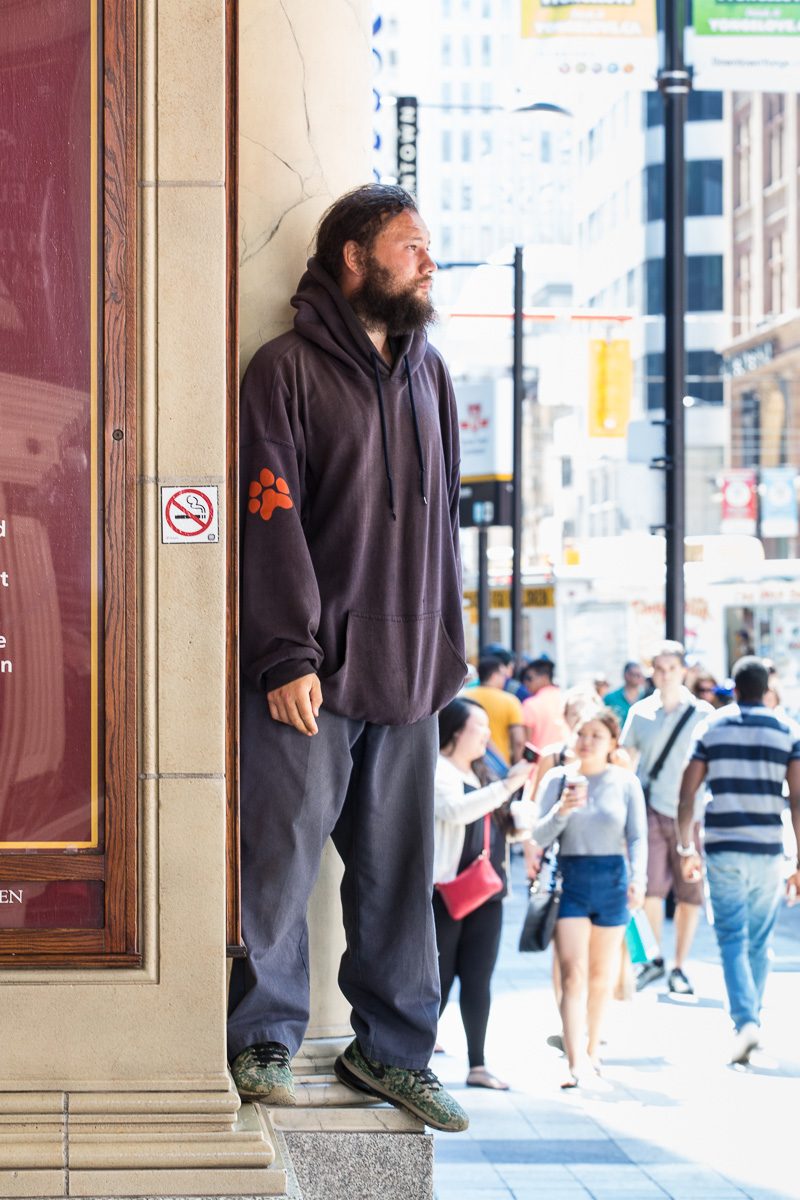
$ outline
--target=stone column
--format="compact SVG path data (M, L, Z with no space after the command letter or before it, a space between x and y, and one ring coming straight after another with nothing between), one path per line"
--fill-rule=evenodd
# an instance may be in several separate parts
M240 286L241 370L263 342L289 329L295 311L288 304L304 268L316 224L328 205L345 190L371 179L371 109L370 0L321 4L306 0L240 0ZM350 1038L349 1009L337 986L338 961L345 947L338 890L342 865L329 843L309 910L311 970L311 1018L307 1039L294 1064L298 1081L329 1076L333 1059ZM301 1100L308 1100L307 1086L300 1085ZM353 1094L342 1088L342 1100Z

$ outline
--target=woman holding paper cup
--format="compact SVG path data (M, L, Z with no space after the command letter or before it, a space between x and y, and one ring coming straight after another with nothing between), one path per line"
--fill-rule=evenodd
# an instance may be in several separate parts
M537 798L540 813L532 834L542 847L559 842L558 865L564 882L555 939L562 978L561 1012L569 1076L563 1087L577 1087L581 1066L581 1044L584 1027L588 1025L587 1055L594 1070L599 1073L600 1029L631 908L640 908L644 901L647 859L647 819L641 784L633 773L612 764L610 758L617 746L619 723L611 710L602 708L585 715L576 732L575 761L568 769L552 769L542 780Z

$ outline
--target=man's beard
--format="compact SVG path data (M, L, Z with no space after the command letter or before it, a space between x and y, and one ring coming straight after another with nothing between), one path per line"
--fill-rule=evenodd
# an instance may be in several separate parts
M437 319L435 309L427 294L421 291L418 280L397 291L393 287L393 277L391 271L377 262L371 254L366 260L366 272L363 283L350 298L351 306L368 331L385 330L388 337L398 337L416 332L422 332Z

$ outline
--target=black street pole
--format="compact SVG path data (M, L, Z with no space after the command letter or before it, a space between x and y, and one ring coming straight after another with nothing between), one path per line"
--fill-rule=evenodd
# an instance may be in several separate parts
M513 365L513 498L512 543L513 555L511 593L511 650L516 658L517 666L521 665L522 643L522 574L521 570L522 518L522 411L523 389L523 248L516 245L514 253Z
M684 137L686 98L692 83L683 61L684 0L665 0L665 64L658 81L663 101L665 141L664 197L665 205L664 309L665 319L664 364L665 442L665 523L666 545L665 630L667 639L683 642L685 627L684 576L685 500L685 439L684 430L685 350L684 326L685 306L685 259L684 236L685 197Z
M488 528L481 525L478 529L478 644L479 652L490 643L489 624L490 592L489 588L487 552L488 548Z

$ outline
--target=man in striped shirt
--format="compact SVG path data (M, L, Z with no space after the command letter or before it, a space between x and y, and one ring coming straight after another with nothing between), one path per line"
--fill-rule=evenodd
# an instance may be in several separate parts
M737 699L698 727L695 744L683 774L677 819L679 847L686 879L700 879L701 859L691 839L695 793L705 780L711 795L705 814L704 848L711 903L735 1035L731 1062L746 1063L758 1042L762 998L770 964L770 940L780 901L783 849L784 780L788 785L792 822L800 846L800 726L776 715L762 704L768 685L768 670L760 659L746 655L732 667ZM800 890L800 860L787 882L787 895L793 899Z

